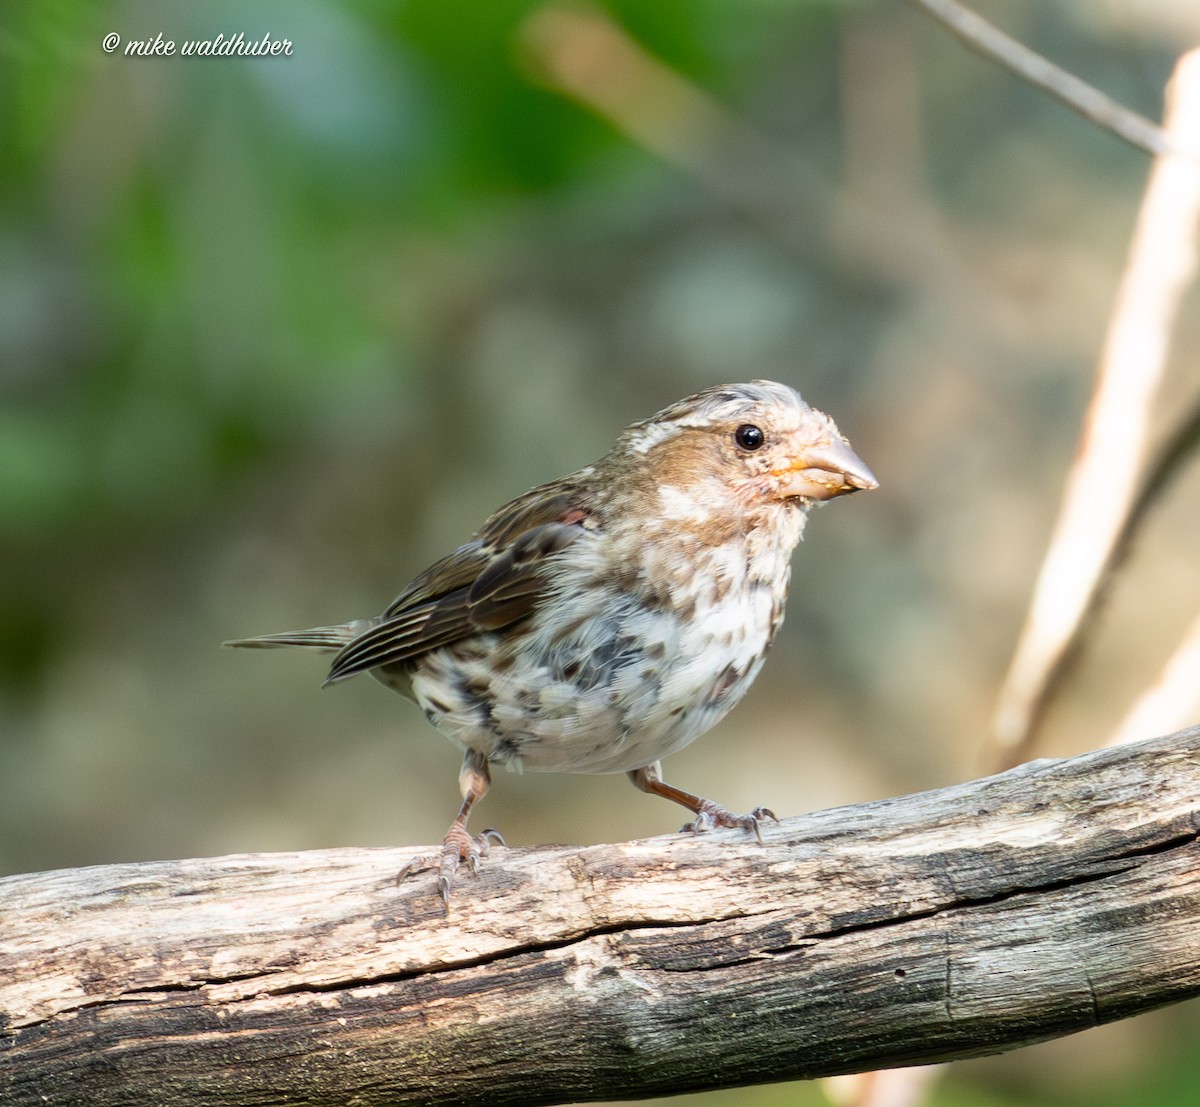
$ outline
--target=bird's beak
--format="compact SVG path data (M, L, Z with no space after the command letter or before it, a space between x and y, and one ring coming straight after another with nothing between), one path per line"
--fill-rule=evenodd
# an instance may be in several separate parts
M860 490L872 490L878 487L878 481L870 470L853 451L845 440L839 437L825 444L808 447L796 455L788 469L776 475L780 478L779 493L786 497L798 497L814 501L822 501Z

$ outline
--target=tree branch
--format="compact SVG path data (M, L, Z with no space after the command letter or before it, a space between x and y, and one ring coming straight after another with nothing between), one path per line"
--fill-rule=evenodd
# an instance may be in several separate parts
M906 0L910 5L923 11L941 24L972 50L1008 70L1027 83L1047 93L1086 119L1147 153L1158 155L1181 152L1170 136L1148 119L1124 107L1097 89L1006 34L974 12L953 0Z
M1200 222L1200 162L1171 156L1154 161L1097 370L1096 382L1051 539L1014 655L999 694L992 730L993 745L1007 765L1029 757L1045 710L1076 657L1108 581L1158 495L1194 447L1200 414L1182 422L1137 492L1150 434L1153 407L1159 392L1184 295L1195 281L1197 258L1194 242ZM1200 132L1200 49L1181 57L1167 91L1167 133L1183 139Z
M1038 761L994 778L899 799L818 813L767 828L765 846L735 831L594 847L496 851L476 882L464 881L446 918L429 880L394 881L412 851L355 849L107 866L6 878L0 889L0 1101L9 1104L245 1104L532 1104L640 1096L928 1062L1014 1048L1200 994L1200 727L1169 737L1058 762Z

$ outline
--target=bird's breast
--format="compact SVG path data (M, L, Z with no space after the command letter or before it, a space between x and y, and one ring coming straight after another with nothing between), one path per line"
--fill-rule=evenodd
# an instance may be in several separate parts
M412 671L412 692L432 723L457 742L512 768L534 771L619 772L642 767L681 749L715 724L741 699L757 674L783 617L791 549L737 541L713 547L679 572L688 552L650 543L616 563L602 541L577 542L558 560L547 596L527 620L505 631L483 634L426 655Z

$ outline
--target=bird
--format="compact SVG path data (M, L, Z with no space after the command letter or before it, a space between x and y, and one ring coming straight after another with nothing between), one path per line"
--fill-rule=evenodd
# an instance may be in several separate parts
M302 647L334 654L325 686L365 672L417 704L432 725L462 749L461 804L438 853L412 861L399 876L433 869L446 912L456 875L464 865L475 875L491 844L504 842L495 830L471 835L467 819L491 785L491 768L558 773L626 773L638 789L679 803L693 814L682 832L744 827L761 839L760 820L776 818L765 806L742 815L664 781L660 762L709 730L741 700L757 676L784 618L793 555L812 506L859 490L874 490L879 484L828 415L808 405L794 388L767 379L705 388L624 429L611 450L596 462L526 492L496 510L471 539L417 575L379 616L333 625L235 640L225 645L246 648Z

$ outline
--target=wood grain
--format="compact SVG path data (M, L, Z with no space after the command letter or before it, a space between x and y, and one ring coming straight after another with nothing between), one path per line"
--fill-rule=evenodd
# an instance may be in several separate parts
M928 1062L998 1051L1111 1021L1200 993L1200 727L1154 741L1057 762L1039 761L990 779L898 799L823 812L765 827L763 847L740 831L668 837L583 849L496 850L477 881L462 880L447 918L428 875L396 885L395 875L417 850L351 849L105 866L0 879L0 1104L31 1104L538 1104L631 1097Z

